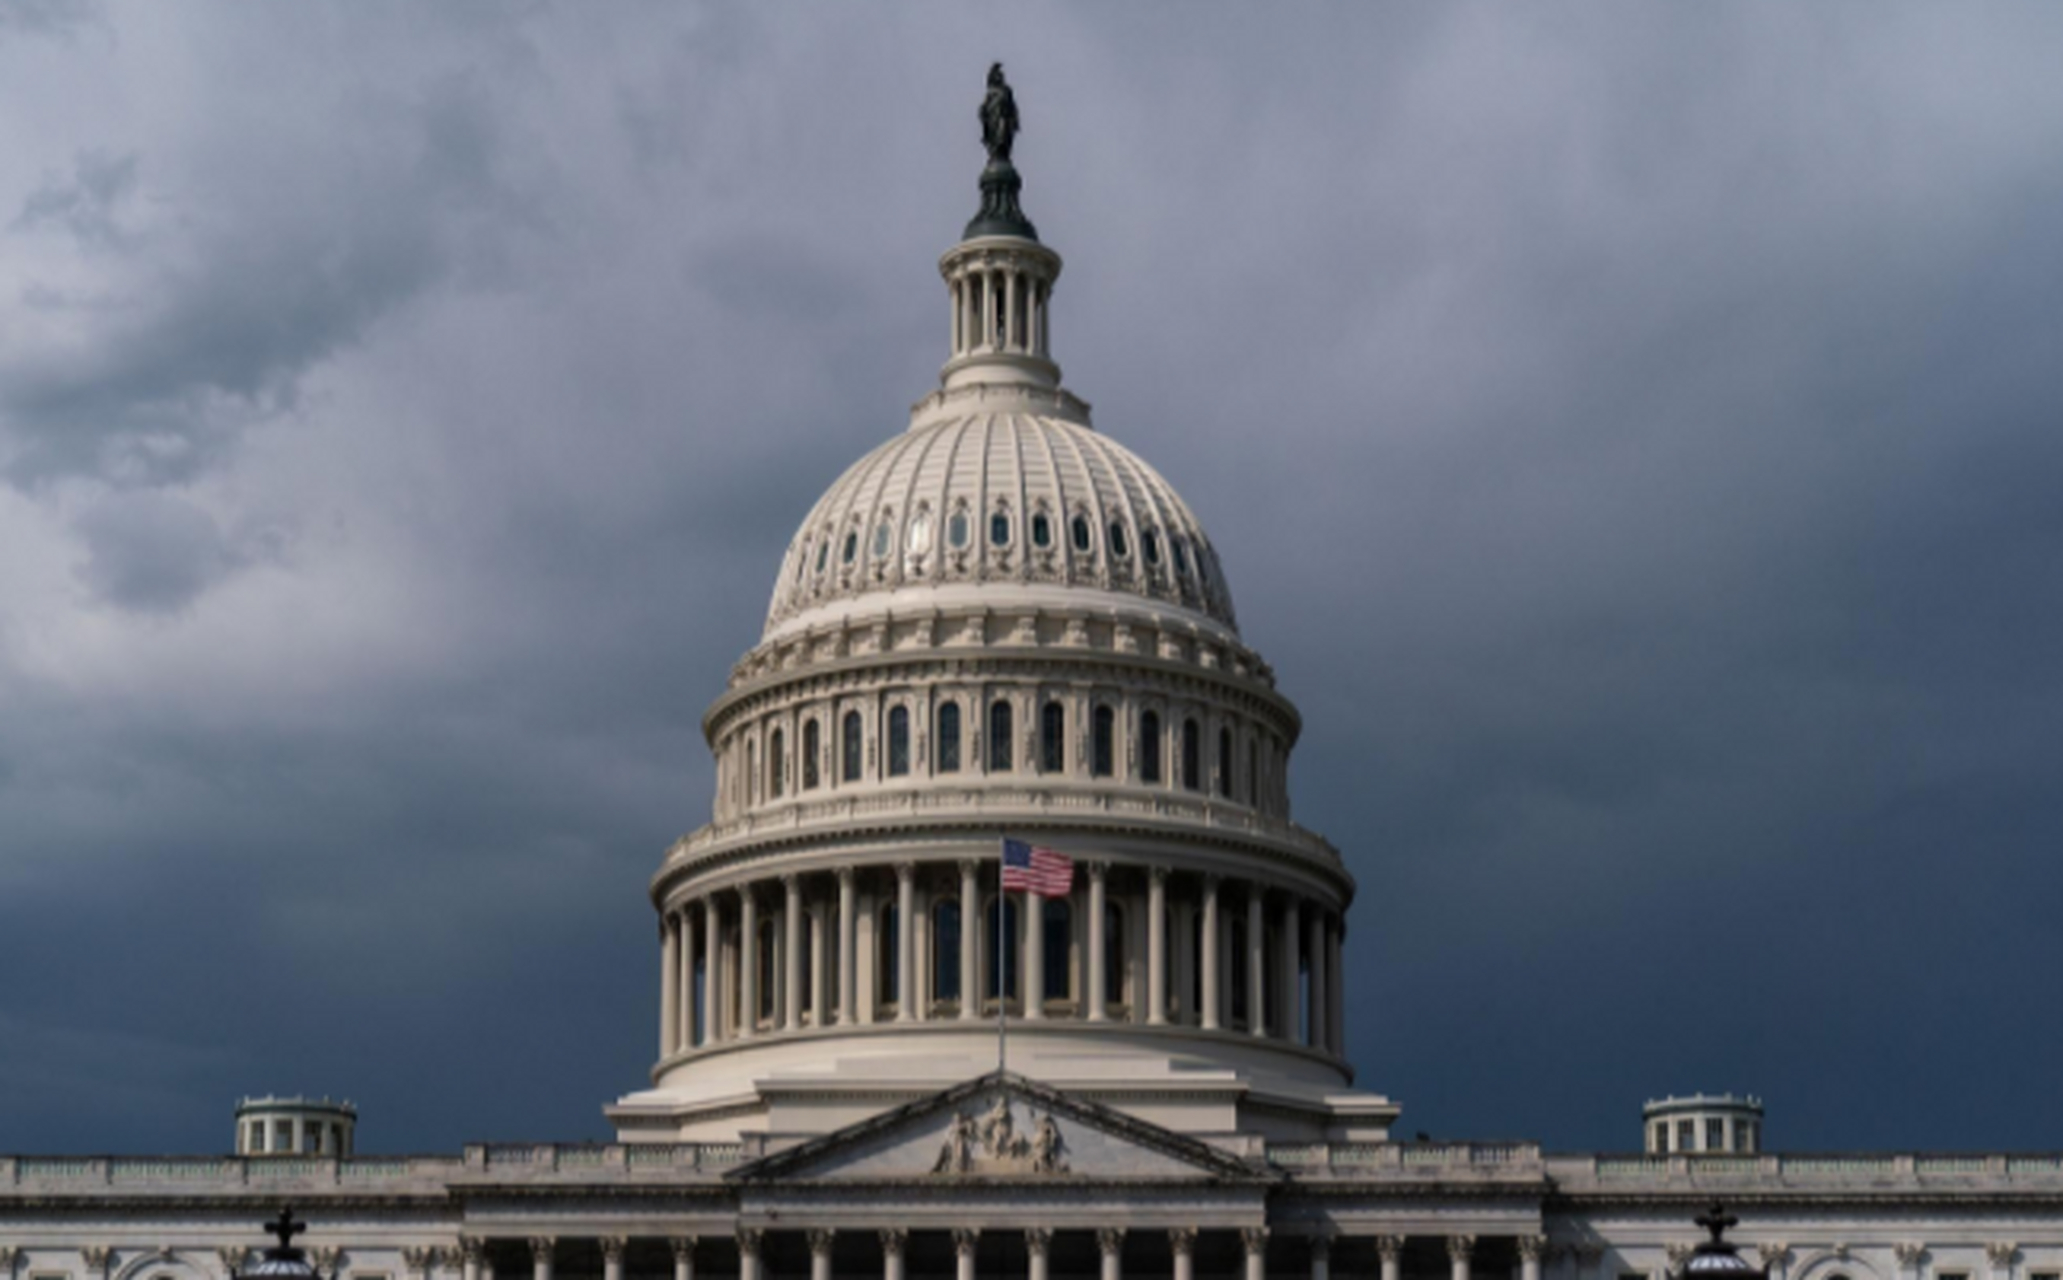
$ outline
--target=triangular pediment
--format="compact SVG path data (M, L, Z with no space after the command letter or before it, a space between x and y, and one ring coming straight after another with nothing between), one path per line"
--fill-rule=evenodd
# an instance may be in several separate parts
M938 1180L941 1185L1002 1180L1073 1180L1267 1182L1274 1175L1199 1141L1013 1074L994 1072L737 1168L728 1177L747 1182Z

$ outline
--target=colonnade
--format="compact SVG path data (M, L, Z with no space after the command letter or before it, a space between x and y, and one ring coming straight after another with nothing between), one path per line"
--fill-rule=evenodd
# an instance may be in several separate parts
M661 927L661 1056L766 1035L840 1026L975 1020L996 1017L999 988L1006 1014L1029 1022L1052 1018L1240 1033L1342 1056L1344 1043L1340 917L1332 906L1294 889L1251 879L1100 861L1078 862L1073 891L1064 898L1011 893L1002 914L1006 951L997 955L996 860L963 859L792 873L702 893L667 909Z
M1147 1230L1107 1226L1082 1230L1094 1236L1101 1280L1122 1280L1128 1239L1165 1240L1167 1270L1175 1280L1197 1280L1198 1227ZM801 1236L808 1250L810 1280L831 1280L834 1250L840 1237L876 1240L881 1280L906 1280L913 1233L904 1227L841 1231L826 1227L788 1228ZM776 1233L758 1227L739 1227L730 1238L736 1248L738 1280L776 1280L767 1259ZM1303 1261L1311 1280L1330 1280L1333 1252L1352 1239L1325 1228L1287 1237L1302 1244ZM1245 1280L1267 1280L1271 1232L1267 1227L1238 1228L1238 1274ZM1059 1229L1040 1226L1009 1231L1021 1235L1029 1280L1050 1280L1050 1264ZM1379 1280L1402 1280L1407 1236L1386 1234L1364 1237L1375 1254ZM1444 1247L1446 1280L1471 1280L1478 1237L1460 1234L1436 1238ZM470 1236L461 1242L462 1280L498 1280L488 1240ZM957 1280L972 1280L984 1231L958 1227L942 1234L950 1234ZM1538 1234L1513 1237L1517 1261L1514 1280L1541 1280L1541 1262L1549 1251L1548 1240ZM558 1237L526 1238L532 1280L553 1280L562 1243ZM695 1280L699 1239L692 1236L669 1237L674 1280ZM603 1280L624 1280L624 1260L630 1240L621 1236L596 1239L603 1263ZM1602 1249L1579 1249L1577 1256L1579 1275L1587 1260L1593 1267Z
M992 259L971 258L947 279L952 308L952 352L955 357L994 352L1009 352L1044 357L1049 349L1048 318L1052 265L1041 271L1028 260L1016 260L1008 255Z

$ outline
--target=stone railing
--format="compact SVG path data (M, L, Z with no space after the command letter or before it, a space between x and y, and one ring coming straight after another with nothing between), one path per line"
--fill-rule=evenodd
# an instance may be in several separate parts
M1554 1155L1546 1158L1546 1171L1564 1191L1607 1193L1629 1187L1755 1186L1764 1189L1969 1189L2022 1187L2050 1191L2063 1190L2063 1155L1862 1153L1716 1154L1702 1155Z
M468 1146L462 1155L337 1158L309 1156L227 1157L0 1157L0 1197L15 1192L103 1194L110 1190L143 1194L176 1190L180 1194L251 1187L290 1187L297 1191L336 1188L342 1193L372 1190L397 1193L432 1191L467 1181L562 1181L567 1183L713 1173L729 1168L749 1157L745 1145L736 1142L661 1144L492 1144Z
M957 819L989 827L1005 817L1024 822L1139 821L1205 830L1243 837L1334 868L1342 865L1337 850L1323 837L1287 820L1263 814L1248 806L1185 793L1128 793L1103 787L998 787L974 789L954 787L861 792L849 796L805 799L704 826L675 842L672 857L691 860L752 839L844 828L856 824L899 820L918 823Z
M1525 1142L1442 1143L1269 1143L1267 1160L1299 1177L1442 1179L1454 1177L1538 1180L1544 1172L1539 1145Z

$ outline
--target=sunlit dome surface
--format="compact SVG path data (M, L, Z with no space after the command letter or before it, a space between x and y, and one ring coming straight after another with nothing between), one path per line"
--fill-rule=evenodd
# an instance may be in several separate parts
M949 418L910 429L859 459L818 501L791 542L768 612L767 636L822 609L842 612L894 593L899 607L922 607L927 588L960 596L968 586L992 587L1002 599L1014 583L1074 588L1127 595L1195 613L1236 632L1232 600L1214 550L1194 514L1163 478L1135 454L1084 424L1028 413L991 413Z

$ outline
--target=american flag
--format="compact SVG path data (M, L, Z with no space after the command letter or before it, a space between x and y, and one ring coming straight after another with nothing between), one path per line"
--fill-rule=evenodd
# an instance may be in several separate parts
M1065 897L1072 889L1073 863L1067 856L1051 849L1031 845L1021 841L1005 839L1003 843L1002 886L1005 891L1025 891L1045 897Z

